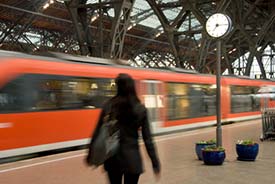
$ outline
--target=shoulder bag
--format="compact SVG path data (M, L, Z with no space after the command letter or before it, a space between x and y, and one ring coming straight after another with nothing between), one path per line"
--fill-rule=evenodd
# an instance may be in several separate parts
M120 132L118 125L118 123L116 117L116 113L113 112L111 107L110 112L105 115L103 119L103 123L99 130L99 134L93 142L93 144L90 144L89 151L87 159L88 164L97 166L101 165L109 158L115 155L117 152L119 148Z

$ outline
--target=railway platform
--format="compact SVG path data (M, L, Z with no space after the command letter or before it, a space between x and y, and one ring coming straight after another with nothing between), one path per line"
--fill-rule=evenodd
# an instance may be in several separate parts
M141 142L141 146L144 162L145 171L140 178L140 184L153 184L157 183L164 184L229 184L247 184L274 183L275 165L275 141L271 140L260 141L261 129L262 125L260 120L255 120L226 125L222 126L222 130L223 146L226 150L226 159L222 166L208 166L203 164L203 162L198 160L195 153L195 142L202 140L215 138L216 134L216 128L212 127L160 136L154 137L156 142L162 166L161 178L158 182L154 177L151 167L151 162L146 154L144 145ZM70 152L10 163L0 165L0 184L44 184L106 184L108 183L106 174L102 168L93 169L85 165L84 160L87 150L80 150ZM241 139L252 139L258 142L260 147L258 156L255 162L242 161L238 161L235 146L236 142Z

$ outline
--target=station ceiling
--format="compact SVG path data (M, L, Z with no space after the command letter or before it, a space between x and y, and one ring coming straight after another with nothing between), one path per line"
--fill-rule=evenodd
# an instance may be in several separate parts
M0 0L0 49L13 50L36 54L49 51L61 52L71 54L95 56L105 58L124 59L129 61L132 65L140 67L177 67L187 69L194 69L202 73L216 73L215 64L217 60L217 40L211 38L205 31L205 24L208 17L217 12L225 13L231 18L233 27L230 33L222 39L222 71L227 70L229 74L250 75L252 64L256 60L261 70L262 77L267 78L274 71L266 69L263 59L267 54L270 59L269 67L273 65L273 56L275 52L275 0L269 0L8 0ZM242 62L235 62L242 58ZM269 48L268 54L265 48Z

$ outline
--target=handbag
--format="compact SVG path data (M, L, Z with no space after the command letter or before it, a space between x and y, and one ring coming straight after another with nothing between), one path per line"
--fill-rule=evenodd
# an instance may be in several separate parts
M93 165L97 166L101 165L109 158L115 155L118 151L119 147L120 135L120 131L119 129L117 120L114 112L111 111L105 115L103 119L103 123L99 130L99 133L95 140L94 140L92 144L90 144L87 160L88 165Z

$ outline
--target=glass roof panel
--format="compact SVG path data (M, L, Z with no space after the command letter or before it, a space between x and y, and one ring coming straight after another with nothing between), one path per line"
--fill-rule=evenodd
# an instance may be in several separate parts
M140 14L145 11L147 11L147 13L143 15L140 15L137 20L133 20L132 22L138 21L137 22L137 24L153 28L157 28L161 26L161 24L157 16L153 13L152 13L153 11L150 6L146 0L136 0L133 9L131 13L131 16L136 16L134 15ZM169 21L173 21L177 16L180 12L181 8L179 7L175 7L177 8L172 8L164 10L163 12L166 17ZM191 20L192 18L191 27L194 31L195 30L201 29L202 27L199 22L192 13L191 16ZM189 30L189 20L187 19L182 25L179 29L178 31L184 31ZM157 2L166 3L176 2L178 1L166 0L160 0ZM114 10L110 9L108 12L110 16L114 16ZM98 3L98 0L88 0L87 3ZM201 35L196 33L195 38L200 40L201 36ZM148 11L149 9L152 14L148 16ZM109 0L102 0L102 2L106 2ZM158 30L163 30L162 28Z

